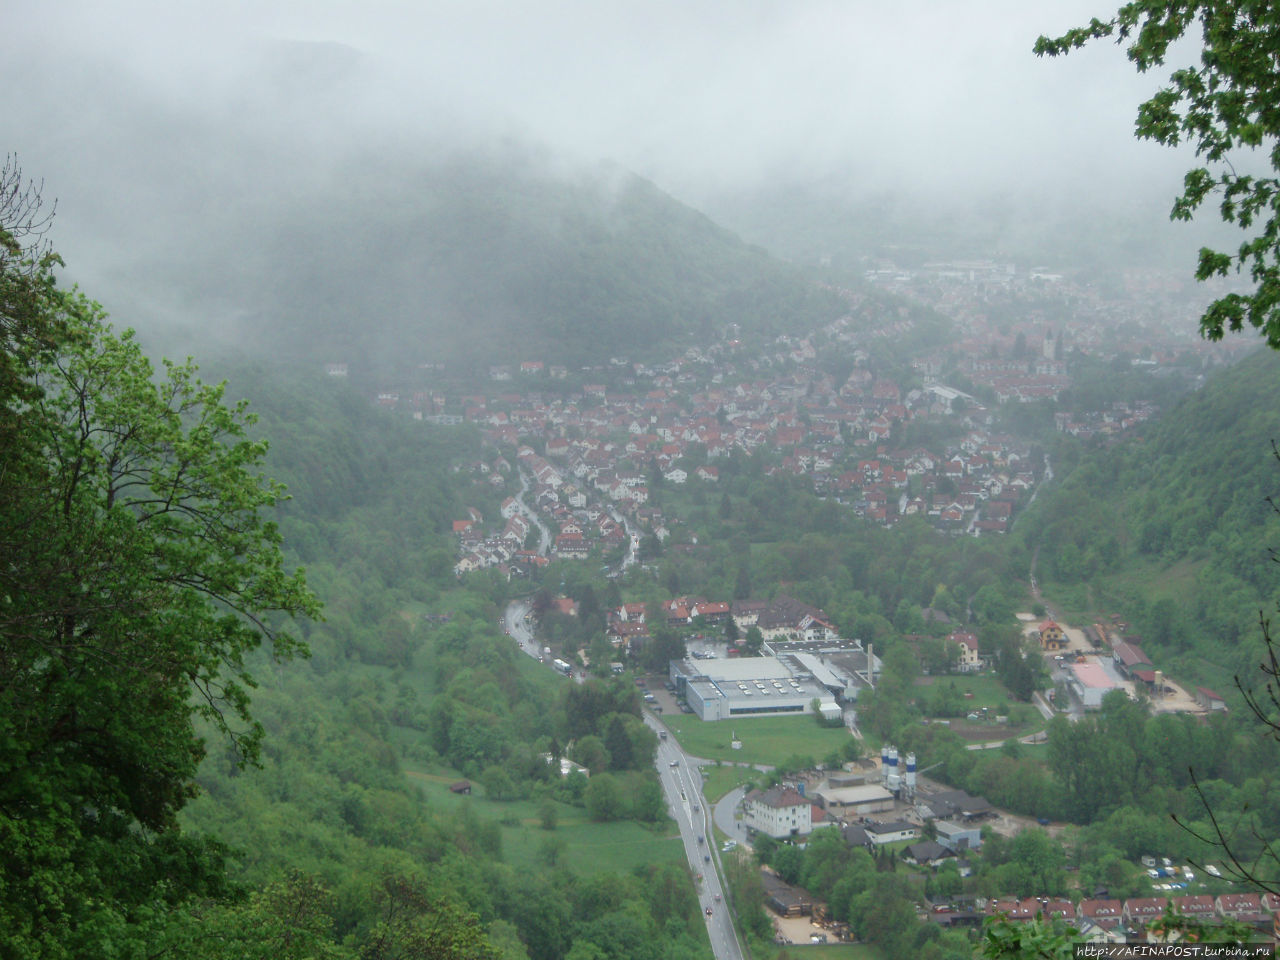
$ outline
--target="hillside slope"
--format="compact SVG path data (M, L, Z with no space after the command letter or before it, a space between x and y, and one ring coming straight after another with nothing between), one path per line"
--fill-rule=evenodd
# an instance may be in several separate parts
M1262 350L1216 376L1157 423L1143 440L1081 451L1080 463L1070 470L1071 448L1064 448L1065 479L1028 519L1023 531L1031 545L1040 547L1041 577L1055 582L1075 606L1100 611L1117 606L1150 644L1170 655L1183 656L1194 673L1202 673L1206 662L1235 673L1248 673L1257 666L1258 611L1273 611L1280 588L1280 572L1270 558L1280 544L1280 522L1269 501L1280 488L1280 464L1273 455L1272 442L1280 440L1280 412L1270 398L1280 375L1280 357Z
M390 371L429 363L467 361L473 369L527 359L568 366L667 355L669 346L703 344L734 322L746 333L810 328L842 312L837 298L814 287L800 271L747 244L646 180L596 158L566 157L536 144L537 132L511 131L497 118L470 115L435 101L430 90L404 91L385 60L339 44L279 42L225 51L210 98L156 89L88 62L68 64L58 81L15 104L14 126L32 133L20 143L62 203L59 246L79 282L139 329L170 327L154 336L166 352L210 354L201 340L216 338L253 346L283 358L348 362L355 377L368 365L381 383ZM41 130L80 130L87 115L105 135L87 152ZM408 103L412 124L398 111Z
M462 157L443 161L399 160L352 172L358 188L324 202L310 193L275 211L261 242L264 249L288 252L288 263L279 266L258 255L240 259L235 289L250 330L262 330L273 350L310 358L371 365L384 373L423 363L463 361L474 367L532 359L572 367L606 362L610 357L651 358L677 345L708 345L733 322L745 333L769 334L813 326L842 312L838 299L812 286L796 271L743 242L639 177L610 169L565 178L513 158L480 160Z

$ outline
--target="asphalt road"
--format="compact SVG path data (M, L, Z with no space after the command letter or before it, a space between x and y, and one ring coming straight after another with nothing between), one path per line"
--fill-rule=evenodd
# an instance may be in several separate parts
M719 852L716 846L709 810L702 793L702 777L697 761L683 752L673 737L659 742L656 764L671 815L678 825L692 872L703 877L697 882L700 909L712 908L711 916L706 918L709 938L716 960L742 960L744 955L727 905L719 870ZM646 722L657 732L663 729L653 716L646 715Z
M542 521L535 510L530 507L525 503L523 498L528 489L528 478L523 469L520 469L519 474L521 482L520 490L513 496L519 511L540 531L538 553L545 557L549 551L551 540L551 531Z

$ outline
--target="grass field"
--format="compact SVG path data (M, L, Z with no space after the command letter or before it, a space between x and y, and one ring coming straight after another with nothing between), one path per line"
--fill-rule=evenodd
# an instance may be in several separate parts
M702 767L704 775L704 794L709 802L715 803L731 790L750 781L756 781L762 774L753 768L726 764L721 766L710 765Z
M1000 704L1010 706L1017 701L994 675L989 673L963 675L922 677L915 681L915 686L925 688L937 685L954 685L962 697L966 694L973 694L972 698L965 698L967 706L978 708L985 706L993 709Z
M654 863L685 863L683 847L674 823L665 824L658 833L631 821L604 824L591 822L577 808L563 808L576 811L576 818L562 817L554 831L544 830L535 822L522 821L519 826L503 826L503 859L517 868L543 862L544 853L549 843L562 844L557 862L579 875L628 872L638 866Z
M1049 751L1047 742L1037 744L1018 744L1018 754L1020 758L1033 760L1042 764L1048 764Z
M1169 566L1145 558L1129 557L1121 571L1102 575L1097 593L1080 585L1065 585L1051 581L1040 583L1044 595L1059 617L1076 626L1083 626L1098 620L1105 620L1114 612L1126 619L1123 601L1106 601L1106 597L1143 597L1148 603L1163 598L1178 599L1187 595L1205 561L1184 560Z
M790 717L763 717L736 722L704 722L691 715L671 716L667 721L668 728L686 752L694 756L731 762L769 765L774 766L784 764L793 757L809 757L819 762L828 754L845 746L852 736L844 727L820 727L812 716ZM741 742L741 750L732 749L730 741L735 732Z
M437 810L453 810L469 804L480 818L501 824L503 860L518 868L544 862L548 845L559 846L558 862L580 875L629 871L640 864L685 861L683 849L675 822L667 821L655 829L630 821L599 823L589 820L581 808L555 802L557 826L554 830L543 830L540 816L542 801L491 801L483 796L481 785L473 783L473 793L469 796L451 793L448 786L460 779L460 775L446 769L426 769L407 760L402 766L407 780L422 791L426 803Z
M969 743L1003 742L1009 739L1016 739L1045 729L1045 723L1042 719L1039 723L1014 725L989 722L974 722L953 720L950 724L950 729L958 736Z

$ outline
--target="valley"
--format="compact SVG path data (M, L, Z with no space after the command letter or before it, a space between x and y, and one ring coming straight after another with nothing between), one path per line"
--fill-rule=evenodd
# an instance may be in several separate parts
M0 204L0 958L117 960L1066 960L1080 944L1275 942L1280 931L1280 659L1270 629L1279 594L1280 228L1274 194L1280 121L1266 111L1280 20L1267 5L1134 4L1074 32L1071 5L907 8L801 0L768 5L386 5L322 5L30 7L0 30L0 65L11 87ZM1195 59L1131 115L1183 31ZM1073 51L1108 34L1119 37L1133 64Z

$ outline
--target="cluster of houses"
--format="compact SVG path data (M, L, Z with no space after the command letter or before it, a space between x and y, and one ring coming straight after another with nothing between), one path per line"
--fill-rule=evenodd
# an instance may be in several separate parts
M608 612L606 629L613 645L635 654L650 640L650 631L655 624L676 628L687 627L696 623L718 626L732 620L739 633L744 634L753 627L759 630L764 641L836 640L839 633L824 611L780 593L770 601L752 599L737 601L711 600L695 596L679 596L663 602L653 611L644 603L624 604Z
M534 528L512 497L502 503L502 527L496 531L489 530L485 525L482 513L474 507L467 508L467 518L453 521L453 532L459 544L459 557L453 568L457 576L479 569L497 567L509 578L514 570L525 569L544 565L549 561L535 549L527 549L524 544Z
M924 384L910 389L873 370L870 348L880 339L905 337L917 327L922 312L864 291L842 290L847 314L807 336L780 336L749 357L731 328L721 339L690 348L665 362L648 364L617 358L598 368L601 382L587 383L571 394L549 385L569 378L566 366L534 360L489 370L496 390L448 396L439 390L378 394L380 405L406 408L423 420L478 423L489 442L521 447L538 505L558 529L561 520L589 527L555 545L566 556L577 556L597 538L609 544L609 524L581 514L592 501L609 502L631 516L646 505L654 476L669 484L719 483L722 457L767 449L781 454L773 469L809 478L817 491L884 525L915 514L949 531L1003 533L1036 477L1027 442L991 430L992 416L973 396L940 381L954 369L1002 403L1056 398L1071 382L1065 359L1075 351L1108 360L1131 354L1134 363L1164 368L1188 353L1219 363L1231 359L1229 345L1203 343L1195 335L1198 309L1176 280L1163 275L1133 274L1133 282L1105 294L1094 285L1045 271L1022 271L989 261L949 261L911 270L876 262L867 273L872 282L948 316L957 333L944 350L927 351L912 361ZM1088 412L1058 411L1054 422L1060 431L1082 436L1129 431L1158 412L1150 403L1133 402ZM949 418L969 427L962 442L942 450L894 442L914 420ZM853 368L839 380L817 365L822 344L835 342L853 360ZM475 465L485 481L503 489L511 471L485 462ZM1055 299L1071 307L1048 318L1046 304ZM346 375L345 363L326 364L330 375ZM1021 306L1016 310L992 308L1003 301Z
M995 813L988 801L959 790L916 791L913 756L906 759L906 772L900 775L896 756L873 771L836 771L819 780L797 781L751 791L742 802L743 823L749 830L778 838L802 839L817 829L837 828L848 845L874 852L885 845L910 841L898 853L908 863L935 868L949 859L956 860L961 878L972 874L968 856L982 846L981 823ZM1058 916L1078 930L1082 940L1097 942L1132 942L1158 938L1151 929L1170 905L1180 915L1208 925L1229 920L1254 928L1256 939L1273 942L1280 925L1280 895L1249 892L1112 899L1103 893L1076 901L1058 898L989 899L962 896L926 906L920 917L944 925L980 925L987 917L1002 916L1016 922ZM768 904L781 916L823 914L822 907L804 891L770 875L766 883ZM924 822L933 824L934 840L920 839Z
M923 824L933 823L935 839L911 844L903 852L908 861L932 866L949 857L964 858L982 845L981 824L997 813L988 800L960 790L917 785L916 757L909 753L900 757L895 747L885 746L878 764L872 760L747 793L741 804L742 823L750 831L781 839L802 839L818 828L836 826L849 846L872 850L885 844L919 840Z
M1274 944L1280 931L1280 896L1270 893L1225 893L1214 896L1207 894L1170 897L1145 897L1124 899L1088 898L1075 902L1059 898L1034 898L961 901L930 908L927 918L944 925L979 924L987 917L1002 916L1016 922L1025 922L1040 917L1058 917L1079 931L1080 940L1099 943L1160 942L1164 936L1159 923L1169 906L1178 914L1198 923L1209 925L1230 921L1252 928L1255 942Z
M1280 938L1280 896L1270 893L1230 893L1226 894L1131 898L1123 900L1098 897L1074 900L1044 897L1006 898L954 897L934 902L927 900L920 906L917 918L948 927L981 926L987 919L1001 917L1017 923L1057 917L1077 931L1076 942L1113 944L1177 941L1178 933L1166 933L1161 923L1167 908L1196 923L1211 926L1229 921L1251 928L1250 943L1274 946ZM827 913L825 904L815 900L805 889L786 884L769 871L762 873L768 906L781 916L811 916L824 920ZM845 924L829 924L842 937L849 935Z
M1120 283L1103 288L1090 277L1074 277L1040 269L1020 270L1012 264L983 260L945 261L907 269L883 259L872 264L866 275L871 284L947 315L957 331L958 341L949 345L950 357L930 353L917 362L939 367L956 357L971 381L992 388L1001 398L1032 399L1050 395L1063 371L1059 365L1075 351L1109 362L1125 356L1134 364L1166 369L1188 355L1206 363L1232 363L1248 349L1242 344L1229 344L1225 353L1197 336L1198 320L1208 300L1223 294L1209 289L1196 290L1185 273L1152 269L1126 269Z
M1093 327L1094 313L1113 324L1123 309L1099 299L1097 292L1042 272L1035 277L979 261L910 273L877 267L873 277L950 316L959 331L954 347L912 361L924 384L908 388L874 371L868 346L878 338L903 335L917 323L912 309L890 307L865 292L843 291L849 313L809 336L779 336L757 356L747 357L732 334L657 364L612 360L600 381L568 393L543 386L568 377L567 368L534 360L490 370L496 390L448 397L440 391L379 395L379 404L408 407L421 419L478 424L489 444L515 447L534 511L556 532L550 554L581 559L597 547L606 552L627 539L623 515L638 528L665 538L668 521L651 502L651 483L719 485L726 457L766 450L779 454L766 469L806 478L817 492L884 526L915 515L950 533L1003 534L1037 482L1038 470L1027 441L992 430L993 417L975 397L940 381L962 357L961 371L970 383L987 386L1000 403L1054 398L1071 383L1064 358L1069 348L1100 356L1127 345L1158 364L1197 347L1197 340L1140 323L1131 343ZM1079 317L1050 324L1033 309L1023 321L994 323L987 317L988 297L1025 289L1051 289L1072 300ZM1150 403L1130 403L1091 413L1058 411L1057 429L1080 436L1128 431L1157 413ZM515 530L464 541L459 571L533 560L520 554ZM922 419L963 425L963 438L940 448L899 442L907 425ZM854 367L839 380L818 366L819 344L834 341L847 349ZM507 490L513 468L499 457L472 465L481 481Z
M801 364L778 376L727 383L738 367L728 360L696 352L655 368L633 363L622 390L587 384L579 393L556 398L542 396L531 381L528 394L471 395L450 400L440 393L416 393L411 403L424 418L441 419L446 405L462 404L461 419L482 425L487 443L516 446L537 507L558 523L557 508L578 514L593 502L607 503L641 521L654 521L638 512L650 501L650 482L719 484L722 461L737 452L777 451L781 457L767 469L810 479L816 492L846 504L857 513L886 524L917 514L946 529L1003 533L1023 495L1037 482L1027 443L989 429L991 419L971 397L936 383L908 390L871 372L866 357L839 383L816 366L809 339L782 337L778 361ZM892 440L912 419L949 417L964 398L968 434L948 449L893 445ZM500 487L508 481L503 472L477 463L484 480Z

